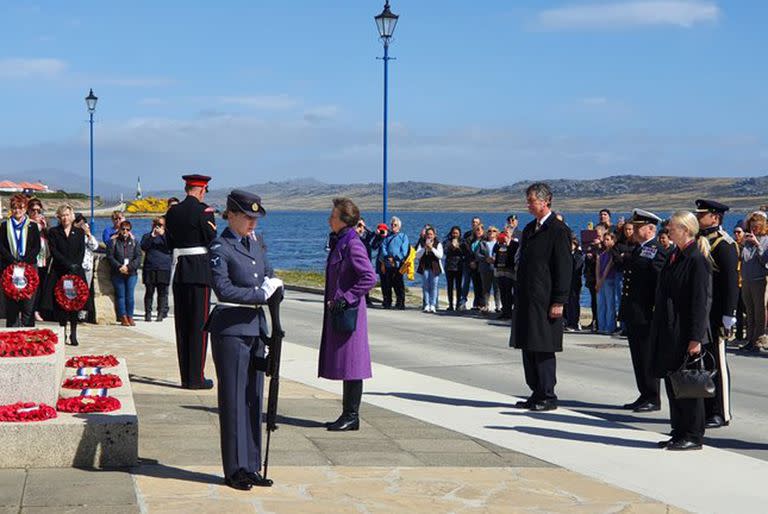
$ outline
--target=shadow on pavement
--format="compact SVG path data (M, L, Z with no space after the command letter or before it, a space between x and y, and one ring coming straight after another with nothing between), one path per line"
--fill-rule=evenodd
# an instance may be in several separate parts
M586 418L556 413L551 411L539 412L535 412L524 410L518 410L514 411L505 411L500 414L515 416L523 416L547 420L550 421L566 423L585 426L589 426L607 428L611 428L608 424L613 422L618 423L623 423L620 421L616 421L612 419L606 419L601 417L593 418ZM668 424L668 421L663 419L650 419L648 420L639 420L644 422L648 421ZM640 430L634 427L621 425L621 428L629 428L635 430Z
M297 426L295 427L312 428L325 427L325 423L314 420L297 418L277 414L276 421L278 425ZM210 407L199 405L181 405L181 408L206 412L216 414L220 413L218 407Z
M145 376L133 374L129 374L129 381L143 384L154 385L171 388L178 389L182 389L181 385L177 383Z
M575 410L583 414L584 414L600 418L613 422L620 423L648 423L669 424L669 420L665 418L649 417L641 417L632 415L598 411L586 410L576 408Z
M165 465L153 459L140 459L139 465L128 470L132 475L143 476L158 478L182 480L192 482L197 482L206 484L223 485L223 476L214 475L206 473L197 472L171 466Z
M425 394L411 393L401 393L397 392L393 393L365 392L364 395L377 396L391 396L403 399L448 405L459 406L465 406L487 408L513 408L514 404L503 403L466 399L445 397Z
M560 406L575 410L583 408L602 409L609 409L624 410L622 406L618 405L610 404L601 404L589 402L585 402L576 400L558 400L558 406Z
M768 450L768 444L751 442L734 439L727 439L708 437L705 434L704 444L713 447L722 449L745 450Z
M632 440L623 438L590 434L584 434L553 429L549 429L533 427L486 426L485 428L497 430L511 430L533 435L549 438L557 438L567 440L572 440L614 446L618 446L659 450L655 442ZM660 440L664 436L659 436Z

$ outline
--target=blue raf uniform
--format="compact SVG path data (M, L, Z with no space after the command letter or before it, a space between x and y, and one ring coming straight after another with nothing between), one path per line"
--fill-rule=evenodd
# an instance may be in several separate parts
M222 458L226 484L238 489L249 489L253 485L264 485L260 476L262 439L261 432L262 402L264 384L266 317L261 307L283 282L273 277L273 270L266 256L266 248L260 237L250 234L243 236L236 234L230 225L209 246L210 268L212 272L212 285L218 301L209 318L207 328L211 336L213 357L218 379L218 396ZM245 191L233 190L227 198L227 212L240 212L252 217L262 217L265 213L259 197Z

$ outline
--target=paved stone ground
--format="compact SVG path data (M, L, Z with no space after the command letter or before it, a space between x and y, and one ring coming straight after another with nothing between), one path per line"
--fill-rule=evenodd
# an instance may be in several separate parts
M280 428L273 436L270 473L277 483L273 488L240 492L222 486L215 391L189 391L178 388L174 344L135 330L114 326L84 326L79 349L67 348L67 353L112 353L127 358L140 424L140 465L129 470L104 471L69 469L0 470L0 512L185 512L300 512L304 513L443 512L533 513L544 512L680 512L666 505L515 452L416 419L364 404L360 432L335 434L323 430L322 423L339 415L340 397L295 382L282 381L280 405ZM213 365L209 357L207 375L214 377Z

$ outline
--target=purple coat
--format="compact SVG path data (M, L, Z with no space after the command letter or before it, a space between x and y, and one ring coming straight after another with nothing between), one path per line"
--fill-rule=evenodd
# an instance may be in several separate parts
M372 377L370 353L368 342L367 319L365 296L376 284L376 276L369 259L365 246L352 228L342 230L337 240L332 246L327 260L324 317L319 357L318 376L323 378L341 380L357 380ZM349 333L334 332L327 305L330 300L337 301L343 298L349 305L358 307L356 331Z

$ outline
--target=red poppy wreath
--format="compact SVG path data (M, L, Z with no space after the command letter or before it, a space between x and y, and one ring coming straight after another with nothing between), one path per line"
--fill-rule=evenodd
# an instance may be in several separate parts
M113 355L81 355L72 357L65 363L66 367L73 368L84 368L99 367L101 368L114 367L118 365L118 359Z
M61 277L55 286L54 293L56 301L61 308L68 312L73 312L81 310L85 305L89 296L89 288L85 281L79 276L72 274L68 274ZM71 284L71 287L64 286Z
M109 412L117 410L121 408L121 403L117 398L106 396L78 396L69 398L58 398L56 409L61 412L80 413L90 413Z
M29 402L18 402L14 404L4 405L0 406L0 422L26 422L43 421L49 419L56 418L57 414L55 409L48 405Z
M122 385L122 380L118 375L110 374L90 374L92 375L72 377L67 378L62 385L63 388L68 389L105 389L121 387Z
M55 345L58 341L56 334L47 328L40 330L29 330L4 332L0 333L0 357L31 357L49 355L55 353Z
M36 267L24 262L13 264L6 267L2 274L2 287L6 297L14 301L27 300L31 299L34 295L39 285L39 278ZM24 273L14 275L14 271L18 268L22 269Z

